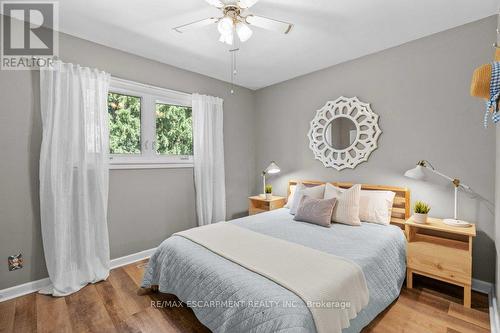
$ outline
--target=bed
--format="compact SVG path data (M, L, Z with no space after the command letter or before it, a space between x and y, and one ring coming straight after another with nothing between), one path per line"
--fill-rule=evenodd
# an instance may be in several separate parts
M311 312L302 299L294 293L269 279L229 260L188 239L174 235L163 242L151 258L143 280L143 287L158 285L160 292L173 294L192 308L199 321L214 332L316 332L316 326ZM404 235L399 224L408 214L409 191L403 188L363 185L363 189L378 190L391 190L396 192L392 216L393 225L384 226L371 223L363 223L359 228L335 223L330 228L294 221L287 208L280 209L269 212L230 221L233 225L262 234L304 246L350 260L359 266L364 274L369 294L369 303L350 322L350 326L342 330L343 333L358 332L370 322L398 297L405 276L406 266L405 261L406 243ZM320 182L302 182L310 187ZM334 183L338 186L348 188L350 184ZM294 265L294 258L289 258L290 265Z

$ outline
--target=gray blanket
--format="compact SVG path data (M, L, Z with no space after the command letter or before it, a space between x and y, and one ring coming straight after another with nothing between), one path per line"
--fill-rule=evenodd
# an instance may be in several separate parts
M158 285L161 292L174 294L192 308L200 322L215 332L315 332L315 326L310 312L302 300L290 291L263 277L219 256L204 248L182 237L174 236L164 241L151 258L144 277L143 286ZM361 227L334 224L329 228L294 221L287 208L232 221L241 227L303 245L349 259L361 266L366 278L370 295L370 303L351 322L351 326L342 332L358 332L390 304L399 294L405 275L405 240L402 231L398 227L363 223ZM289 264L294 265L292 257Z

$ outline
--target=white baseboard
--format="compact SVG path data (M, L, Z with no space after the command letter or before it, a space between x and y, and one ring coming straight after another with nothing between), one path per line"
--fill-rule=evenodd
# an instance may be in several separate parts
M156 248L152 248L152 249L145 250L140 252L129 255L126 256L113 259L110 262L111 269L112 269L127 265L141 260L146 259L152 256L156 250Z
M490 293L489 296L489 307L490 323L491 333L500 333L500 321L498 309L498 303L497 301L495 288L492 288Z
M472 279L472 287L471 285L472 290L485 294L490 295L491 292L494 288L493 289L494 285L495 284L477 279Z
M492 283L479 280L473 278L472 285L472 289L478 292L488 294L489 302L489 307L490 327L492 333L500 333L500 321L498 309L498 304L496 296L495 285Z
M0 290L0 302L6 301L11 299L35 292L51 284L49 278L45 278L39 280L28 282L23 284Z
M49 278L46 278L34 281L33 281L1 290L0 291L0 302L6 301L10 299L36 292L50 284ZM143 251L122 257L117 258L110 260L110 265L111 269L114 269L123 266L148 258L155 252L156 248Z

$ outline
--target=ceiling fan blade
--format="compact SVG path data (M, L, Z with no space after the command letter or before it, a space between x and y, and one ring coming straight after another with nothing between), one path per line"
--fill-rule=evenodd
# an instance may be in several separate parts
M180 33L186 32L186 31L203 27L212 24L216 23L219 19L214 17L210 17L212 18L209 18L179 26L172 29Z
M292 30L293 25L289 23L276 20L254 15L248 15L246 18L246 22L251 25L269 30L275 31L281 33L287 34Z
M251 7L260 0L240 0L238 1L238 5L240 8L244 8L246 9Z
M224 7L224 3L222 1L218 0L204 0L208 3L213 6L218 7L216 8L220 8Z

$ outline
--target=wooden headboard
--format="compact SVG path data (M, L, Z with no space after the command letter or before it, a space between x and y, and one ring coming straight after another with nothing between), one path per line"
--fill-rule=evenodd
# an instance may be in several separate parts
M391 216L391 223L400 227L404 229L404 223L410 216L410 190L406 188L390 186L377 185L361 184L363 190L375 190L392 191L396 193L392 209ZM290 194L290 186L295 185L298 183L302 183L306 186L315 186L324 184L327 182L317 181L304 181L292 180L288 182L288 187L287 191L288 193L287 198ZM331 184L338 187L347 189L354 185L353 183L329 182Z

